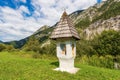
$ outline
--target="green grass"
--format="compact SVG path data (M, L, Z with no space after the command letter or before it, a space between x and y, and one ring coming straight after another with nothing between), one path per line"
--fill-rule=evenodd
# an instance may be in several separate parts
M58 63L57 61L59 60L55 59L39 59L27 58L21 57L17 55L11 53L5 52L1 52L0 55L0 80L120 80L120 71L118 70L112 70L103 68L99 68L91 66L81 64L78 62L74 63L76 64L75 66L79 68L81 69L75 74L71 74L64 72L54 71L53 69L57 67L58 67Z

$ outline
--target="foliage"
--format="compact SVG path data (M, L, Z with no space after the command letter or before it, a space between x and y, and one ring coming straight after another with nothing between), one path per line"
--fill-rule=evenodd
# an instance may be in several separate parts
M41 48L39 51L39 53L43 54L54 55L55 55L56 51L56 42L54 41L50 41L50 44L46 45L42 47Z
M114 68L114 57L110 55L102 56L95 55L89 56L85 55L81 57L80 60L81 63L90 65L99 67L110 68Z
M116 55L116 57L115 57L117 61L116 62L120 63L120 55Z
M97 54L102 55L109 55L107 54L115 56L118 55L120 55L120 32L117 32L112 30L110 31L105 31L95 39L94 39L92 44L93 48L96 52Z
M81 20L75 24L75 27L80 27L78 28L84 29L89 26L91 22L90 21L88 17L86 17L86 18Z
M11 45L16 49L19 49L25 45L28 40L28 38L25 38L19 41L16 41L4 42L4 44Z
M105 20L115 16L114 17L118 15L120 15L120 2L112 2L112 3L108 3L108 1L100 9L98 9L99 12L103 12L103 13L99 16L98 17L95 17L95 19L92 22L98 21L97 20L102 19L102 20ZM103 11L104 11L104 12Z
M74 74L70 74L66 72L63 72L56 71L52 70L56 68L57 66L58 68L58 62L57 60L49 59L45 58L47 59L38 59L26 58L20 57L16 55L10 54L12 53L3 52L1 53L0 54L0 80L40 80L38 79L43 80L65 80L63 79L70 80L119 80L120 78L120 71L118 70L112 70L103 68L99 68L91 66L81 64L78 62L75 63L75 66L79 68L81 69L77 72L77 73L73 75Z
M3 51L11 51L15 50L13 46L12 45L8 45L2 44L0 42L0 52Z
M0 52L6 49L6 46L5 45L0 43Z
M39 39L37 39L33 36L31 37L30 37L27 43L26 42L26 46L25 44L23 48L25 51L31 51L38 52L40 48L40 44L38 40Z
M77 52L76 50L77 56L77 57L84 56L82 55L87 55L91 56L91 55L95 54L95 51L91 45L91 42L87 40L82 39L76 43L77 45L76 46L77 50L76 48Z
M33 57L38 58L40 54L46 54L51 55L55 55L56 50L55 52L56 48L55 41L50 41L50 44L49 44L42 46L44 43L40 43L39 39L37 39L33 36L31 37L30 38L27 43L23 48L23 50L28 51L33 51L37 53L33 55Z
M93 40L84 40L83 38L79 41L77 43L77 59L80 59L81 61L81 62L91 65L100 67L113 68L114 66L114 61L116 58L117 62L119 62L120 64L120 56L119 58L120 52L120 32L118 31L119 32L112 30L108 31L104 31L101 35L96 36Z

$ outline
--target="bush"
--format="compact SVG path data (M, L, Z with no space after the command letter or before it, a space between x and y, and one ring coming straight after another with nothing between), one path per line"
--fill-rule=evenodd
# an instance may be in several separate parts
M40 48L40 44L38 39L32 36L33 37L30 37L27 43L26 42L26 46L25 44L23 48L25 51L31 51L38 52Z
M120 55L120 32L115 31L111 30L109 31L105 31L95 39L91 42L94 42L92 44L93 48L96 52L97 53L101 56L102 55L114 55L112 56Z
M41 58L41 55L39 53L35 53L31 56L36 59L38 58Z
M0 52L6 49L6 46L4 44L0 44Z
M15 48L11 45L7 45L5 50L8 51L15 51Z
M14 51L16 49L11 45L0 44L0 52L3 51Z
M110 68L114 68L114 60L113 62L114 57L110 55L103 56L99 56L95 55L91 56L92 57L88 56L85 55L81 57L80 60L81 63L90 65L100 67Z
M85 19L81 20L76 24L75 23L75 27L80 27L78 28L84 29L89 26L91 22L87 16Z
M54 41L50 41L50 44L48 44L44 46L39 49L39 53L42 54L55 55L56 53L56 42Z

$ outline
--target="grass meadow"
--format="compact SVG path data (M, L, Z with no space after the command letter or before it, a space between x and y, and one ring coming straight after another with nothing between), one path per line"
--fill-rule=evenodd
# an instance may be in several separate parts
M0 52L0 80L120 80L120 70L109 69L105 68L101 68L87 65L83 64L79 63L81 62L76 61L75 64L76 68L77 67L81 69L75 74L70 74L66 72L54 71L53 69L57 67L58 67L59 64L57 59L55 58L45 58L35 59L30 57L26 57L17 55L12 53L13 52Z

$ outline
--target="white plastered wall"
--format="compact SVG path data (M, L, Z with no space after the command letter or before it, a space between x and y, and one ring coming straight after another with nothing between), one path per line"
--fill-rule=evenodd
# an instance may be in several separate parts
M74 41L65 41L63 42L58 42L57 45L57 56L59 60L59 68L55 69L57 70L64 71L71 73L73 73L77 72L78 68L76 69L74 66L74 61L76 54L76 42ZM65 44L66 48L66 54L62 54L62 51L60 47L60 44ZM72 44L74 44L74 55L72 52Z

